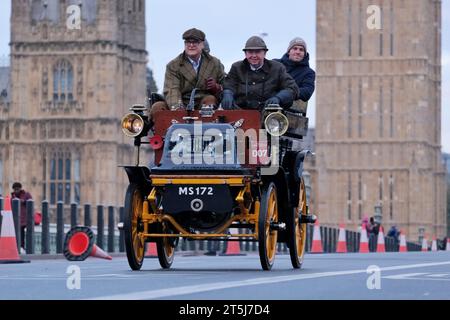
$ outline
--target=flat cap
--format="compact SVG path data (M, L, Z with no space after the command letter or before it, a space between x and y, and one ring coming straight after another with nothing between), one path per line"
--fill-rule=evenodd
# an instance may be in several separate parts
M205 33L202 31L198 29L194 28L188 30L183 33L182 38L185 40L189 39L193 39L201 41L204 41L205 39Z
M243 50L243 51L250 50L263 50L268 51L268 49L263 39L257 36L251 36L247 41Z

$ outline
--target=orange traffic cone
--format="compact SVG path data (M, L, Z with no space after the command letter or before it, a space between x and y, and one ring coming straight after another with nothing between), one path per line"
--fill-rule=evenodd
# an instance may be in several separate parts
M339 235L336 253L347 253L346 236L345 226L344 224L340 224L339 229Z
M247 255L240 252L240 243L236 241L227 241L226 244L226 252L224 253L219 254L219 256L242 256Z
M450 251L450 238L447 238L446 251Z
M0 239L0 264L21 263L27 263L31 261L21 260L18 253L17 243L12 213L11 206L11 200L8 195L5 199L5 208L0 212L3 217L1 228Z
M407 252L406 235L402 232L404 231L400 231L400 241L399 252Z
M435 235L433 238L431 249L431 251L435 252L438 251L437 246L437 240Z
M363 222L361 231L360 244L359 253L369 253L368 239L366 226L365 222L364 224Z
M148 258L154 258L158 257L157 251L156 244L155 242L149 242L151 243L147 243L147 250L145 254L145 257Z
M422 250L420 251L427 252L428 250L428 242L426 236L425 236L422 241Z
M376 252L386 252L385 247L385 239L384 235L383 228L384 227L380 226L377 240L377 248Z
M317 219L314 225L313 238L312 244L311 253L323 253L323 249L321 239L320 227L319 222Z
M112 260L112 257L96 245L94 243L94 235L91 229L87 227L81 226L76 226L71 229L66 235L64 243L64 249L63 253L67 260L72 261L83 261L90 256L96 257L109 260Z

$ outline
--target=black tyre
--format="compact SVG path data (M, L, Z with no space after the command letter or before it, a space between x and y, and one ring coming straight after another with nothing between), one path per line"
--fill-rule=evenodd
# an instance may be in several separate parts
M262 268L265 270L271 270L276 256L277 243L278 231L274 230L271 230L271 223L278 223L278 202L275 184L272 181L267 187L263 185L261 197L261 204L259 213L258 232L259 254Z
M124 214L124 235L126 251L129 265L132 270L140 270L143 264L145 247L145 241L140 235L143 231L142 215L143 211L143 204L144 196L142 191L137 184L130 184L128 187L126 192Z
M300 224L299 221L300 215L307 215L307 205L306 192L303 177L300 182L299 201L297 207L293 208L287 219L287 231L288 243L291 261L293 268L298 269L302 267L305 252L306 238L306 224Z
M166 269L170 268L174 260L175 248L178 241L174 238L158 238L156 242L158 258L160 264L162 268ZM172 233L170 229L168 228L166 223L162 223L159 228L159 232L164 233Z

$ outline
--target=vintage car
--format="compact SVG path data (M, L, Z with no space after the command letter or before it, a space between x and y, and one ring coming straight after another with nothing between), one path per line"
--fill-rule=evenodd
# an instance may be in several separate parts
M287 243L293 268L300 268L303 262L306 238L306 223L314 223L316 217L308 212L305 185L302 175L304 159L311 151L293 149L293 142L306 135L308 123L304 110L282 110L278 105L271 105L262 110L223 110L214 106L204 106L199 110L193 110L193 97L190 104L185 108L157 112L153 118L154 125L149 123L145 106L133 106L122 121L122 129L126 135L133 138L137 156L135 165L124 167L130 181L125 200L125 219L121 226L124 231L127 256L131 269L139 270L143 264L146 242L155 242L161 268L170 268L174 259L175 249L181 237L193 240L252 241L258 242L261 266L265 270L270 270L274 263L278 243ZM142 144L149 144L154 151L155 159L153 167L139 166L139 150ZM233 230L246 230L247 232L233 232Z

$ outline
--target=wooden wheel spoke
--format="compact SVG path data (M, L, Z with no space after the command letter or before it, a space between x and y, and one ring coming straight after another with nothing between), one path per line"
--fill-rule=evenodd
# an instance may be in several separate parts
M259 228L258 235L259 247L259 251L261 264L264 270L271 270L276 254L278 231L271 229L271 223L277 223L279 218L278 209L278 201L275 183L271 182L266 186L264 187L261 199L261 205L259 215L259 223L258 221Z

